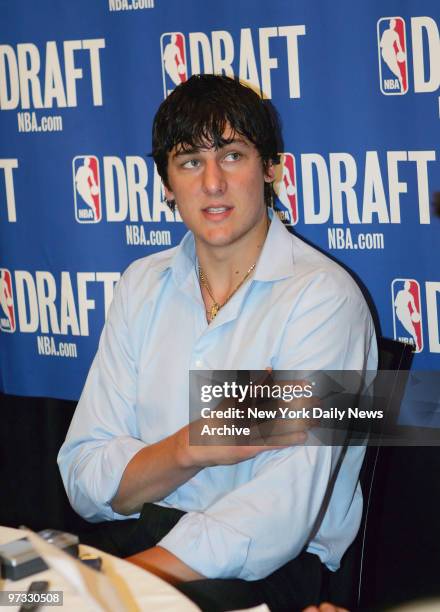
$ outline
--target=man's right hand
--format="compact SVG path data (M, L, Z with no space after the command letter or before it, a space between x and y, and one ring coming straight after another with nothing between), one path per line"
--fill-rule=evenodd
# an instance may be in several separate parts
M307 438L306 425L296 426L295 431L286 427L282 431L278 428L263 436L260 431L261 427L254 426L249 443L241 445L240 440L233 436L217 438L211 437L209 444L195 444L194 440L200 435L198 431L205 423L198 421L178 431L179 462L185 467L202 468L211 466L224 465L232 465L251 458L264 451L273 450L304 443Z
M224 399L213 411L214 415L207 418L200 418L178 432L182 465L201 468L210 466L235 464L253 457L262 452L270 450L276 450L289 446L301 444L306 441L308 430L317 425L318 421L312 418L269 418L261 419L253 418L247 419L242 417L238 419L224 418L216 416L231 408L231 399ZM250 401L252 408L259 408L263 413L276 412L281 408L285 408L288 412L293 411L298 415L313 414L310 409L321 404L319 398L313 396L286 400L278 399L269 404L257 398ZM247 426L250 431L248 435L240 434L223 435L211 433L203 437L202 430L207 425L211 432L218 432L219 428L235 426L242 429ZM304 387L307 381L281 381L276 384L282 387L296 385ZM273 383L269 370L266 378L260 384Z

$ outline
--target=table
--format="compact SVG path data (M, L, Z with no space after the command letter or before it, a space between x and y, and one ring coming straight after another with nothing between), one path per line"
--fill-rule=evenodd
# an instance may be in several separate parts
M196 612L200 609L182 594L169 584L152 574L130 563L88 546L80 545L80 553L91 552L99 555L102 559L102 571L108 576L117 587L126 607L127 612L139 612L144 610L166 612ZM63 576L54 570L50 569L16 581L0 579L0 590L14 590L26 591L33 580L47 580L49 584L49 590L59 590L63 591L64 602L63 607L43 606L38 610L55 612L59 610L77 612L89 612L96 611L96 607L85 600ZM0 526L0 545L16 539L22 538L25 534L20 530ZM18 612L19 606L9 606L4 609L13 612ZM110 612L125 612L115 607Z

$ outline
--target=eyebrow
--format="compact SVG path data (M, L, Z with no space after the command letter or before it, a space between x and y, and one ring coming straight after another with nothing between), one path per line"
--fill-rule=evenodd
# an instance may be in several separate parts
M192 155L200 152L200 151L205 148L201 147L194 147L186 149L181 149L171 155L175 158L183 156ZM231 141L227 142L222 146L218 149L222 149L228 146L239 145L249 146L245 140L241 139L234 139Z

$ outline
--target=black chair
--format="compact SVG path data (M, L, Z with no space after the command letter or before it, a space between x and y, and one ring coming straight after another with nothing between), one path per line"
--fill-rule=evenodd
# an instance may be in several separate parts
M350 610L365 609L362 602L364 598L363 585L363 579L365 568L365 548L370 507L375 483L375 477L380 455L380 445L367 446L366 453L360 475L360 479L364 502L363 514L360 528L357 537L345 553L341 562L341 567L337 572L328 574L326 597L331 602ZM402 371L410 369L413 356L412 346L387 338L379 338L378 342L379 354L379 360L378 369L383 370ZM400 404L401 397L393 397L394 403ZM390 395L394 391L392 383L390 389Z

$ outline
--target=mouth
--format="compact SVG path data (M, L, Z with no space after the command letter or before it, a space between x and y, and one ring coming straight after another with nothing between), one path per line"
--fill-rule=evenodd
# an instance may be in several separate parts
M233 207L225 206L210 206L202 209L202 213L205 218L215 221L219 221L224 219L228 217L232 213Z

